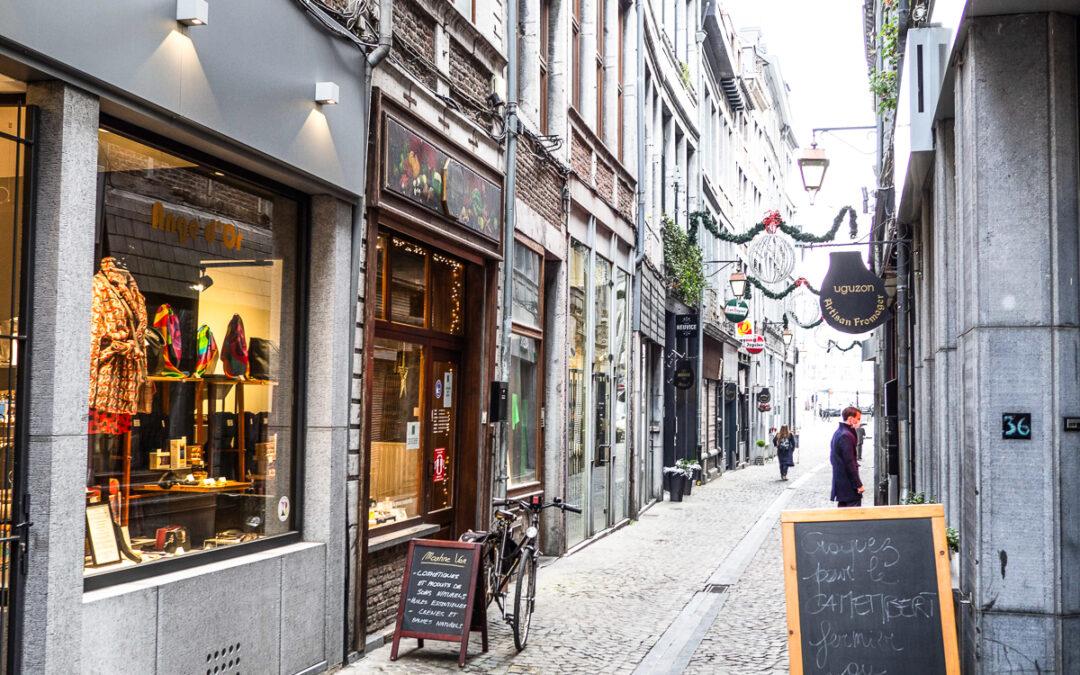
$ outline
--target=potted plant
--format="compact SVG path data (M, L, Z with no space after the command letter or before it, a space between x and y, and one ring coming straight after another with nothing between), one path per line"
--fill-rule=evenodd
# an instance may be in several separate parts
M689 474L680 466L674 466L663 468L664 480L670 495L670 500L674 502L682 502L684 493L688 494L690 479Z
M762 448L766 447L766 441L762 439L758 439L756 442L757 447Z
M701 472L701 465L695 460L685 459L681 459L676 462L676 466L682 470L687 479L685 483L684 490L684 495L690 495L692 491L692 487L695 480L700 478Z

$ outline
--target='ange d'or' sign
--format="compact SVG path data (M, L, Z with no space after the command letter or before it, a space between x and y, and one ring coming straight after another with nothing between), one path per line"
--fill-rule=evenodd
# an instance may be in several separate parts
M855 334L868 332L885 323L889 316L885 286L883 281L867 269L859 252L835 252L830 254L830 267L824 279L820 293L820 308L825 322L840 332Z

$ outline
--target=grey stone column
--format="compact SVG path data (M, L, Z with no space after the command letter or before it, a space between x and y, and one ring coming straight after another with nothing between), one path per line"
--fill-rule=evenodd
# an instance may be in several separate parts
M569 338L567 328L567 320L569 303L568 288L569 263L565 261L550 262L546 265L560 268L547 286L545 303L550 309L545 317L544 336L544 426L542 455L545 498L566 497L566 470L568 459L567 427L568 409L567 391ZM542 546L545 554L556 555L566 552L566 518L561 510L549 509L544 512Z
M956 137L962 286L958 346L963 398L962 460L962 587L973 595L971 609L965 611L962 641L967 672L1076 672L1080 664L1080 530L1076 522L1080 501L1074 478L1080 473L1080 434L1062 434L1062 415L1080 413L1077 358L1080 353L1080 271L1077 216L1077 51L1075 18L1054 14L1033 14L973 18L957 83ZM1032 440L1002 440L1002 414L1009 412L1032 413Z
M35 221L33 300L29 409L21 412L29 421L28 471L31 521L23 632L23 671L39 673L68 673L79 672L85 505L91 288L95 223L98 99L57 81L30 84L26 103L40 107L41 115L35 148L39 167Z
M357 511L358 484L353 482L346 487L353 335L349 325L349 285L351 245L351 205L331 197L317 196L312 201L309 297L307 331L307 386L303 500L303 535L305 540L325 543L327 547L324 573L326 582L325 650L328 664L341 663L343 656L343 622L346 616L344 583L347 566L345 542L347 511Z

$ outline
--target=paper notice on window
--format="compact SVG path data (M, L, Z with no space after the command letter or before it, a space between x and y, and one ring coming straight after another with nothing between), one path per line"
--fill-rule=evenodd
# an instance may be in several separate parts
M452 407L453 373L449 371L444 373L443 394L443 407L448 408Z
M414 422L407 422L406 447L407 450L415 450L420 448L420 424L418 420Z

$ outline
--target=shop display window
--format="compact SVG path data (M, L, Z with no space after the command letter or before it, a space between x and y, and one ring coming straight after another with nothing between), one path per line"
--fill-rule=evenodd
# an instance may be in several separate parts
M538 416L540 389L539 339L513 334L510 339L510 353L511 361L509 415L510 428L509 477L511 486L534 482L538 478L537 455L539 421Z
M86 525L86 573L94 575L264 539L296 530L294 462L295 438L299 204L295 199L114 130L99 131L98 176L98 245L92 291Z
M420 385L423 368L423 348L418 344L376 338L373 351L371 451L371 475L369 525L374 527L398 522L418 515L421 478L421 446Z

